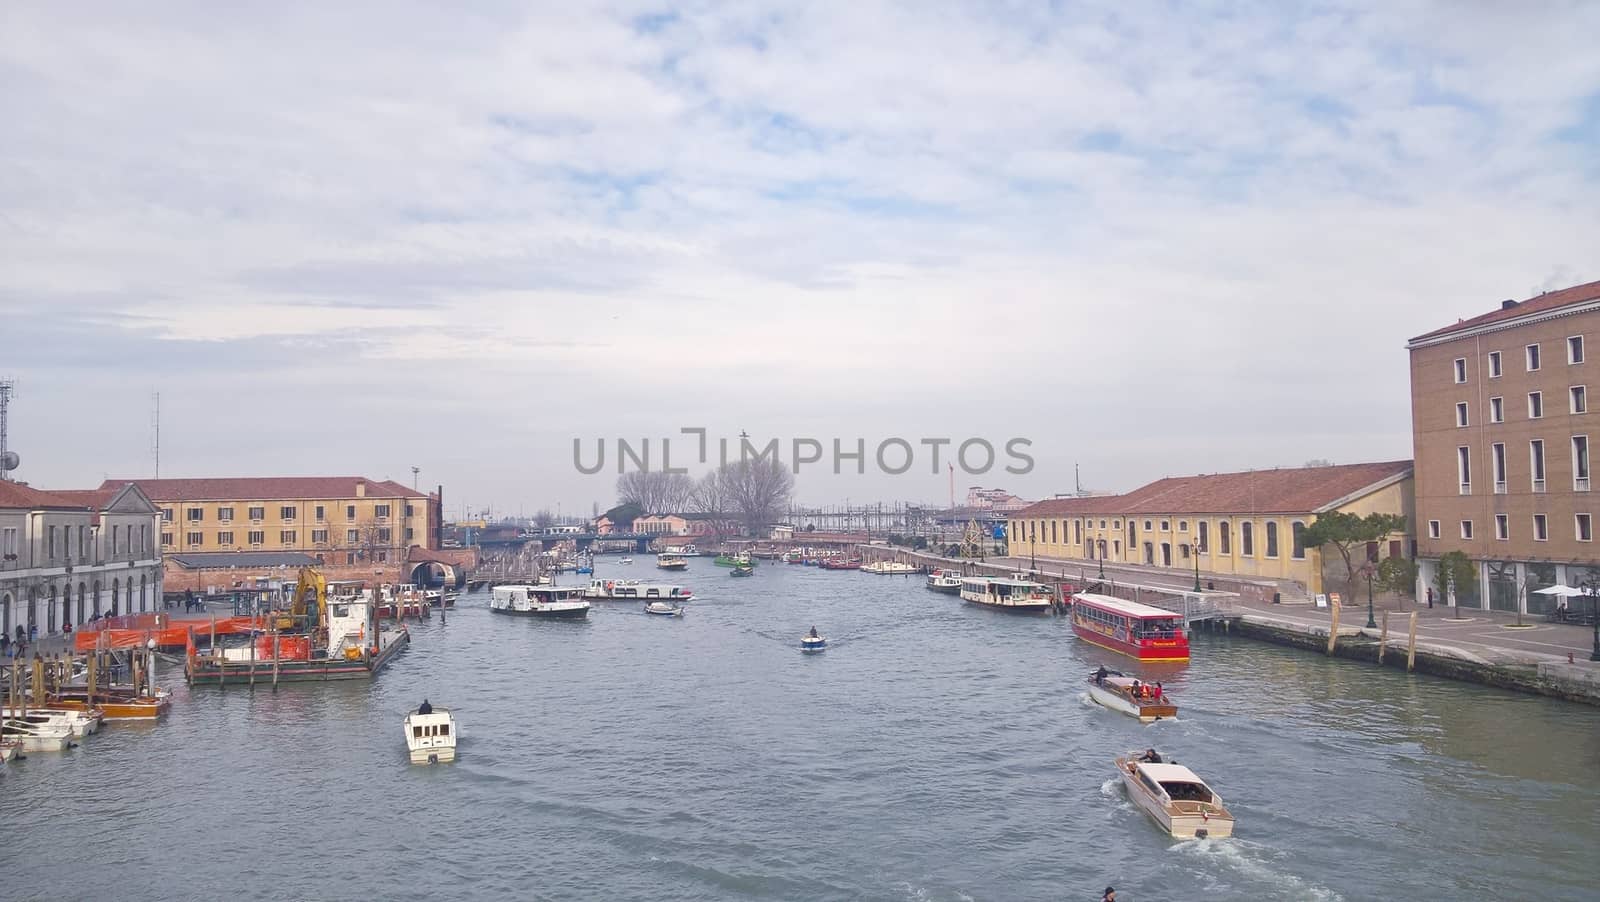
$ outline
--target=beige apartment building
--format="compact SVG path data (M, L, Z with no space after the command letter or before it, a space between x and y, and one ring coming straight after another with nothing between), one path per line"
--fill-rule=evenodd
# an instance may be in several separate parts
M1600 281L1505 303L1492 311L1413 338L1409 341L1421 592L1432 586L1439 556L1460 550L1479 566L1477 597L1456 599L1461 605L1507 611L1547 612L1555 602L1535 590L1560 583L1577 586L1600 578L1589 442L1600 439L1600 422L1591 411L1588 389L1600 389L1600 366L1592 340L1600 337Z

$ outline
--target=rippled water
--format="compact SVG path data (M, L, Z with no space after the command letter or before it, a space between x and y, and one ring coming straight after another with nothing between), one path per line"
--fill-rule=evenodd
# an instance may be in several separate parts
M483 594L416 630L416 642L375 685L177 691L173 716L157 727L110 727L64 756L36 755L0 770L0 898L379 898L989 900L1093 899L1110 883L1123 899L1591 899L1600 876L1600 711L1226 638L1198 636L1193 664L1158 672L1183 707L1177 721L1145 726L1092 705L1078 686L1082 674L1116 657L1073 640L1065 618L1019 618L966 606L908 579L768 564L743 581L701 558L683 580L701 595L683 620L645 616L636 604L598 603L588 623L538 622L489 615ZM1113 775L1112 754L1153 744L1210 779L1239 819L1233 840L1173 842L1128 803ZM462 725L461 759L451 766L406 766L398 721L423 696L455 710ZM796 642L812 624L831 639L825 655L802 656ZM644 561L602 572L654 577Z

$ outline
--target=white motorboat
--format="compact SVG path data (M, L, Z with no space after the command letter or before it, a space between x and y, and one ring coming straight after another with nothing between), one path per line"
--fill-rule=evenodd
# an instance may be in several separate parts
M455 721L448 709L435 707L424 713L419 709L408 713L403 722L410 762L414 764L449 762L455 760L458 735Z
M495 613L552 618L586 618L591 604L583 598L584 588L572 586L553 586L510 585L496 587L491 591L490 610Z
M1149 692L1147 685L1116 671L1106 671L1103 675L1098 671L1087 678L1089 695L1094 701L1103 706L1135 717L1146 723L1177 716L1177 707L1162 690L1159 699Z
M633 558L625 556L619 559L619 564L627 565L633 563Z
M592 579L588 587L583 590L584 598L603 600L638 600L665 599L688 600L693 598L693 592L689 587L673 584L645 582L638 580Z
M864 572L882 575L902 575L914 573L918 569L913 565L908 563L893 561L875 561L864 565L859 569Z
M681 617L684 612L684 607L660 601L654 601L649 603L644 607L647 614L662 616L674 616Z
M664 549L663 554L670 554L685 558L701 556L701 552L699 552L696 545L692 544L687 544L680 546L670 546Z
M1054 594L1047 586L1027 581L1008 578L975 576L962 578L959 597L970 603L1016 613L1049 613L1055 601Z
M15 740L8 738L0 739L0 764L10 761L20 753L21 747L20 741Z
M927 588L947 594L959 594L961 589L963 576L957 571L946 569L934 569L928 574L926 582Z
M800 644L802 652L811 653L815 653L825 651L827 646L827 639L819 635L814 630L809 634L803 637Z
M71 730L64 724L37 724L24 719L4 718L0 723L0 738L18 741L23 752L63 751L73 746Z
M1174 838L1224 838L1232 835L1234 821L1221 799L1202 779L1188 768L1169 761L1150 750L1146 752L1133 751L1115 759L1118 772L1131 799Z
M0 711L0 715L7 719L21 719L36 723L65 725L74 738L81 738L97 730L103 719L103 712L95 707L84 710L68 708L39 708L29 707L25 710L4 706Z

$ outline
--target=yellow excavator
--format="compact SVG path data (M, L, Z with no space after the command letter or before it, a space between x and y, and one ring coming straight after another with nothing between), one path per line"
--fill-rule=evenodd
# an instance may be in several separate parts
M314 636L318 630L326 626L327 610L327 590L325 578L317 569L306 567L299 571L290 608L287 613L280 612L276 614L275 625L279 631L303 632Z

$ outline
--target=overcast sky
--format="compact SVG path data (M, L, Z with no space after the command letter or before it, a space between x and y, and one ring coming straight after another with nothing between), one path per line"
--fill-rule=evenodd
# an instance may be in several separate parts
M1037 497L1072 489L1075 462L1087 487L1122 490L1173 473L1410 457L1406 338L1536 292L1600 278L1600 3L1419 3L1215 5L1192 3L414 4L11 3L0 7L0 372L18 381L10 444L25 460L15 477L52 488L151 474L151 393L161 392L161 475L363 474L446 486L448 507L581 511L613 499L614 446L604 476L576 473L571 441L674 436L673 464L693 463L688 426L719 436L858 438L1032 439L1033 473L956 477ZM801 472L797 492L805 501L944 499L948 483L922 445L909 475L833 477L827 460Z

